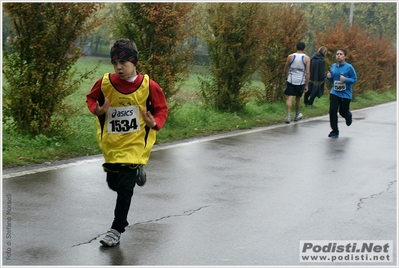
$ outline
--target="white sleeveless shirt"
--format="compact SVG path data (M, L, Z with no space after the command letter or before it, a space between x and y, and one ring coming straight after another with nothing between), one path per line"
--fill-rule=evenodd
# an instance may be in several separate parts
M306 54L300 53L301 54L295 53L294 52L293 57L293 58L290 64L288 77L287 80L290 83L294 85L303 85L305 84L306 66L304 59Z

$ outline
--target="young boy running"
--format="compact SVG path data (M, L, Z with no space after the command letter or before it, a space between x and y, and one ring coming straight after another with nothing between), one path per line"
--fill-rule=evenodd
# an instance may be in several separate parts
M349 127L352 123L352 114L350 111L350 103L352 99L352 85L357 82L357 75L355 70L353 66L346 62L347 53L347 49L339 48L336 53L336 63L332 64L331 68L327 74L327 78L332 84L330 91L330 106L329 111L330 125L332 130L327 137L334 138L339 138L338 119L338 113L345 118L346 124Z
M147 75L140 74L137 69L138 53L136 44L128 39L121 39L116 41L110 51L111 60L115 73L107 73L96 81L86 99L89 110L96 116L97 132L97 139L105 161L103 168L106 173L106 180L110 189L117 192L116 206L114 212L114 220L109 230L99 243L105 246L114 246L118 244L121 236L128 224L127 217L135 185L143 186L146 181L146 177L143 167L147 162L156 139L156 131L162 129L168 114L168 108L164 94L160 86Z

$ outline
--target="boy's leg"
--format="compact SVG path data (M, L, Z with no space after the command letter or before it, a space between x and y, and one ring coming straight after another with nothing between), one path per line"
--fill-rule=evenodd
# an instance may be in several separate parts
M115 176L107 176L107 180L109 187L117 192L117 197L116 204L114 212L114 220L112 224L111 228L116 230L121 233L125 232L125 227L128 226L127 216L129 211L137 174L137 169L123 168L117 173L117 178L115 181Z
M329 113L330 125L333 132L338 133L338 114L337 116L338 111L338 107L340 103L340 98L332 94L330 94L330 102Z
M113 190L114 191L116 191L118 183L118 173L116 172L111 172L107 171L106 176L106 180L109 188Z
M349 99L343 98L345 99L342 99L339 109L339 114L343 117L345 118L347 126L350 126L352 122L352 114L350 111L350 104L351 100Z

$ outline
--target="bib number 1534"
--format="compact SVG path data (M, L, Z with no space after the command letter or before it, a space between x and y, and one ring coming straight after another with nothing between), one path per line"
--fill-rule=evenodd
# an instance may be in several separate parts
M110 107L108 111L108 133L120 134L123 133L128 133L140 130L139 117L139 112L138 106L127 106L125 107Z

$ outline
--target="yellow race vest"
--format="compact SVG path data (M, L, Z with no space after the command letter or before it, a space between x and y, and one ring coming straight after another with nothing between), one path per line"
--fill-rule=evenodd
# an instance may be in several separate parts
M147 126L141 115L141 110L146 107L149 96L149 79L148 75L144 75L143 82L137 90L128 94L124 94L115 89L110 81L108 73L103 76L101 90L106 98L110 101L110 106L107 112L96 119L97 123L97 138L106 163L140 164L145 165L149 159L151 151L156 139L156 131Z

